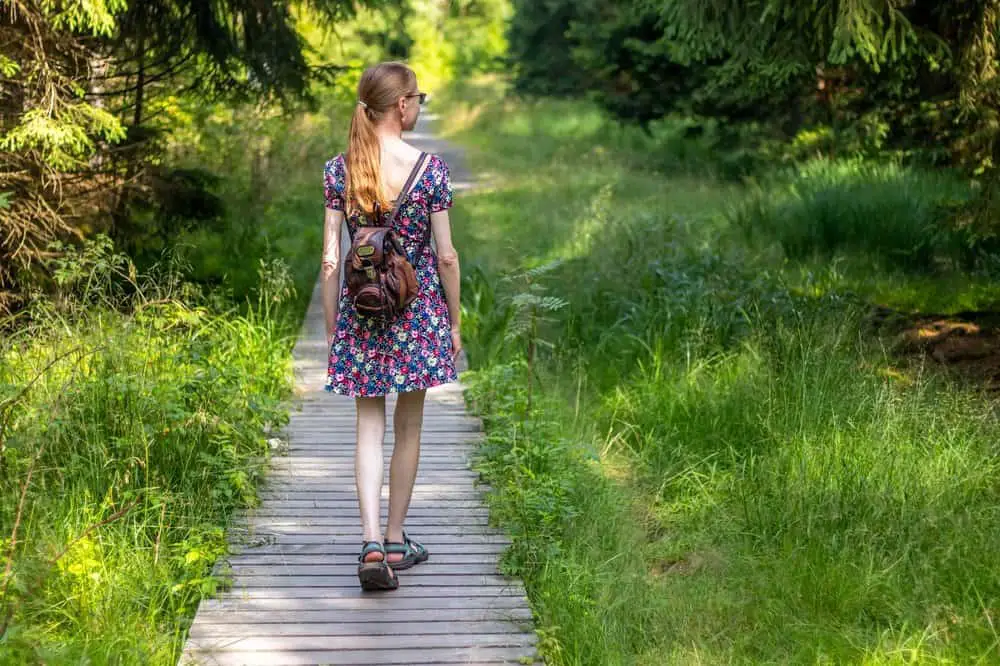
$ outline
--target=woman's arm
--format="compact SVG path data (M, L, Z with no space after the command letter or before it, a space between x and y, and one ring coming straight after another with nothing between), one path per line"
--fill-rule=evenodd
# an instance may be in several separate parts
M344 217L343 211L326 208L325 213L321 281L321 293L325 316L325 329L328 345L331 344L337 321L340 291L339 287L341 272L341 228Z
M442 210L431 214L431 220L432 230L437 249L439 272L444 291L450 319L454 352L456 358L461 349L460 267L458 254L452 242L449 216L447 210Z

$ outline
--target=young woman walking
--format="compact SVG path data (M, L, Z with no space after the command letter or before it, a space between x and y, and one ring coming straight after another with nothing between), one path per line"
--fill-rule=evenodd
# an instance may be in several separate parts
M460 272L458 255L452 243L447 209L453 204L448 165L436 155L427 156L402 140L402 132L414 129L425 94L419 91L414 71L402 63L386 62L365 70L359 83L357 103L350 126L347 151L330 160L325 167L325 212L322 288L329 356L326 390L356 398L357 420L355 475L363 532L358 574L363 589L395 589L399 584L394 572L427 560L428 549L410 537L403 528L417 471L425 391L435 385L457 381L455 361L461 349L459 294ZM391 225L399 235L405 253L416 270L419 292L417 298L396 318L386 322L358 313L341 280L341 225L345 220L352 239L360 225ZM395 441L390 465L388 521L383 534L380 523L380 504L383 481L383 441L386 424L386 394L398 393L393 419ZM390 220L396 198L400 198L397 214ZM437 248L436 256L429 244L431 233Z

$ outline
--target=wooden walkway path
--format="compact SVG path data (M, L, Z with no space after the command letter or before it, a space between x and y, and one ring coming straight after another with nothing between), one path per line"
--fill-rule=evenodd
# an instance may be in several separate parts
M293 412L287 432L288 455L275 455L262 491L262 505L240 517L243 525L230 528L231 553L216 569L230 571L232 586L200 604L180 664L230 665L387 664L514 664L535 662L531 614L521 583L497 574L497 558L509 542L487 524L487 513L467 462L481 436L480 423L467 415L459 384L430 389L426 402L420 465L406 527L412 536L426 544L432 556L428 562L398 573L402 585L394 592L362 593L356 577L356 558L361 546L360 521L353 476L354 400L323 392L327 357L318 282L293 355L301 409ZM392 444L390 398L387 402L386 481ZM385 522L387 482L381 515Z

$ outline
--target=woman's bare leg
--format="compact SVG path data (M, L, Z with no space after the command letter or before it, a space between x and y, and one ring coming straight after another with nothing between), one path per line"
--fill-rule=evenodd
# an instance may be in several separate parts
M397 542L402 541L403 524L408 510L418 466L424 402L426 390L399 393L394 413L394 432L395 442L390 467L389 512L385 540ZM399 553L390 553L389 563L402 559L403 555Z
M355 457L355 477L363 531L363 540L368 541L381 541L380 505L384 466L383 453L383 445L385 430L385 397L360 397L356 399L357 413L357 439ZM370 553L366 561L380 561L381 555L377 553Z

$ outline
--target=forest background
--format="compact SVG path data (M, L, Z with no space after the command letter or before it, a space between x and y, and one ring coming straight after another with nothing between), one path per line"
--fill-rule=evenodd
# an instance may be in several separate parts
M358 75L371 62L394 57L412 63L446 134L465 147L483 187L458 202L456 236L463 250L463 310L471 364L470 399L491 432L480 468L493 487L493 514L516 539L504 567L525 578L550 663L990 663L998 659L1000 584L993 562L1000 534L994 401L1000 363L997 329L998 2L643 0L401 0L390 2L191 0L3 0L0 4L0 543L0 642L10 663L173 662L196 603L221 583L210 575L232 510L247 505L288 410L290 347L317 272L321 164L342 147Z

